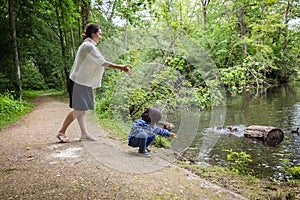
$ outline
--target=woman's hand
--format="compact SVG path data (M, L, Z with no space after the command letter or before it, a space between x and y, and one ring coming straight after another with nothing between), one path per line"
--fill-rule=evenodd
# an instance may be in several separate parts
M175 133L171 133L170 136L170 137L177 138L177 135Z
M121 66L123 67L123 71L124 71L129 75L133 74L132 73L132 72L129 68L130 65L128 64L126 65Z
M130 65L128 64L124 65L120 65L108 62L106 62L105 65L107 68L116 69L121 70L125 72L129 75L133 74L132 73L132 72L129 68Z

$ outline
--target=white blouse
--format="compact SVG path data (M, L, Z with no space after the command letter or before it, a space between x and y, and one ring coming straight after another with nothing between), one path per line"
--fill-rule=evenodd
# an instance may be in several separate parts
M106 61L96 46L96 42L90 38L86 38L82 44L80 46L76 55L75 60L70 73L70 79L79 84L91 87L94 89L95 88L101 87L101 82L105 67L109 65L109 62Z

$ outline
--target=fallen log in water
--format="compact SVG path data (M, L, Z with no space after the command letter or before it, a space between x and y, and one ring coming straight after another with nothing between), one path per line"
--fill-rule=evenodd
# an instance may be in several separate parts
M169 131L172 131L173 127L174 129L174 124L169 122L159 122L157 125L160 127L165 129Z
M261 141L265 144L271 146L275 146L280 143L281 143L284 137L284 134L282 130L281 129L270 126L263 126L253 125L248 127L247 127L245 131L244 132L244 136L248 138L255 139Z

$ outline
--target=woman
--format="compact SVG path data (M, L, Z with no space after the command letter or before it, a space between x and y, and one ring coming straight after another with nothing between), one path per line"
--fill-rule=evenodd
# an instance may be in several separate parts
M80 46L77 53L73 66L71 70L68 82L68 89L70 101L70 107L74 109L67 115L64 121L57 137L61 142L70 142L69 138L67 138L65 134L67 129L76 118L80 126L81 134L80 140L85 139L95 141L96 139L88 133L86 124L85 115L85 111L89 109L93 110L94 108L93 89L101 87L101 83L103 74L105 68L118 69L123 71L130 75L131 73L128 65L119 65L111 63L105 60L101 53L97 48L96 45L101 39L102 35L102 31L100 27L96 24L92 24L87 27L84 37L84 41Z

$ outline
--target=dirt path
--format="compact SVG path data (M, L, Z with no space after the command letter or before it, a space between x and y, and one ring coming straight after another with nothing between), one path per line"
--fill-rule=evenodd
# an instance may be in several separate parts
M134 149L130 148L124 143L109 138L95 122L89 122L90 131L100 140L93 142L81 142L76 139L79 137L77 123L72 124L68 132L73 142L66 144L58 143L55 135L69 109L65 102L61 102L48 96L40 96L35 100L36 105L34 110L14 125L5 129L0 132L0 199L198 199L246 199L241 196L212 184L177 166L172 163L172 156L169 151L161 150L153 153L151 159L137 156Z

